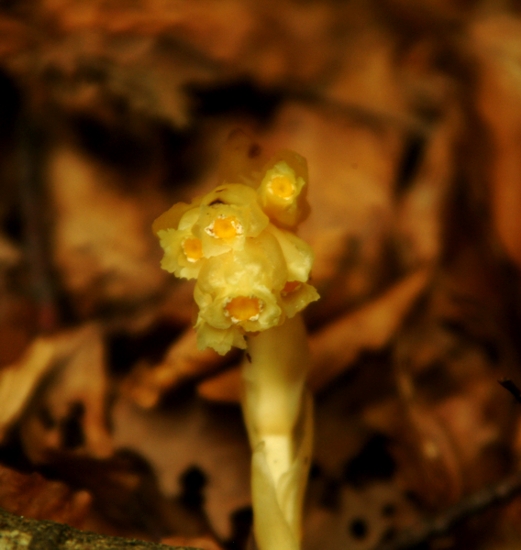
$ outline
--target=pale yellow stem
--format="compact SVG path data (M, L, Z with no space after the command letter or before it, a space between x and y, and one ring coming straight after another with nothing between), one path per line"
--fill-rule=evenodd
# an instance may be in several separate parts
M304 389L309 357L305 328L301 316L298 314L281 325L248 337L248 355L242 366L243 382L243 411L253 452L252 467L252 493L256 540L260 550L291 550L299 548L302 501L309 467L312 435L311 400Z

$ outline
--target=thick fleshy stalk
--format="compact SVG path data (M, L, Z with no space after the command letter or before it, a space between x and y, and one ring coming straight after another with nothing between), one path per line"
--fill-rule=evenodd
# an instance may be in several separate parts
M252 494L255 537L259 550L296 550L300 547L302 506L312 450L312 400L305 387L309 354L307 349L305 328L300 313L281 325L248 337L248 354L242 366L243 388L242 407L252 449Z

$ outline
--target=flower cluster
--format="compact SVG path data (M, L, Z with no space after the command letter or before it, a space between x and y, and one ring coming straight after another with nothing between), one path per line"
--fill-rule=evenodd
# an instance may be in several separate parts
M271 160L260 179L257 189L243 183L223 183L206 195L195 199L189 204L177 203L154 222L153 228L164 251L162 268L182 278L197 279L194 295L199 311L196 325L199 348L211 347L223 355L233 346L246 348L245 333L262 331L281 324L318 298L317 292L308 282L313 256L311 248L293 233L298 223L307 215L308 207L305 198L307 175L305 160L295 153L286 151Z

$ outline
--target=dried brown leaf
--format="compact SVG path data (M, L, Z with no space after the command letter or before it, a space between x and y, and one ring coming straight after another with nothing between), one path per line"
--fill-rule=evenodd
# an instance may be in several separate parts
M200 383L197 388L199 395L205 399L212 401L227 403L237 403L240 401L242 392L242 379L239 366L234 367L220 374L214 376Z
M397 530L411 524L417 517L411 506L394 484L375 483L366 487L354 489L349 487L341 487L338 506L334 511L316 507L309 510L306 519L304 546L305 550L318 550L326 547L330 550L340 550L347 548L354 550L369 550L376 547L388 530Z
M431 276L431 269L423 268L409 275L374 300L355 312L349 313L340 319L329 324L311 336L310 343L312 358L312 364L309 380L310 387L316 390L323 387L352 363L363 350L377 350L384 346L396 333L415 302L424 290Z
M108 387L104 365L102 344L98 327L86 326L78 330L61 333L55 336L37 338L18 361L0 371L0 398L3 404L0 417L1 434L3 439L15 422L20 421L22 439L27 454L33 462L45 462L48 452L60 449L71 449L70 436L74 439L73 449L104 456L112 450L105 420Z
M521 266L521 250L520 246L521 224L518 214L521 203L521 172L518 161L519 155L519 134L521 130L521 24L520 18L503 15L478 21L472 28L472 41L470 45L480 64L480 79L476 106L488 126L492 149L490 163L491 176L489 180L492 216L495 229L507 253L517 266Z
M87 491L74 491L61 482L47 480L37 473L27 474L21 473L4 466L0 466L0 507L12 513L30 518L51 520L77 527L82 527L89 513L92 499Z
M7 431L10 427L21 415L33 393L45 374L51 369L53 360L55 356L55 344L47 338L37 338L19 361L3 369L0 374L0 398L3 404L0 415L1 439L5 437Z
M456 106L451 106L443 118L433 129L429 136L424 137L426 150L416 176L397 205L397 231L402 262L406 265L413 266L424 263L434 263L438 261L443 245L442 241L447 205L455 168L454 148L456 139L461 129L461 124Z
M166 273L159 268L160 252L150 230L150 218L143 197L138 197L120 192L122 175L78 151L66 147L55 150L49 160L49 183L56 213L53 254L67 290L74 299L79 311L85 315L100 307L122 302L132 304L151 298L157 294L166 280Z
M180 488L180 476L189 468L198 467L209 480L204 492L206 513L215 531L224 538L230 535L230 516L232 512L250 504L249 478L250 450L238 407L222 407L208 404L180 392L174 399L171 407L160 410L150 409L144 410L124 399L119 399L115 405L113 414L114 440L116 447L130 449L142 455L152 466L157 474L160 490L169 497L177 495Z
M50 341L40 354L48 353L45 357L49 370L43 382L33 394L22 415L20 423L20 435L26 454L33 463L47 462L57 452L86 454L101 458L109 456L112 452L112 444L106 421L106 409L109 386L105 369L104 350L99 327L90 325ZM19 390L15 386L14 393Z
M164 358L159 364L152 366L146 363L139 363L122 383L121 391L142 407L151 407L156 405L162 394L168 390L174 389L183 382L206 375L225 363L229 358L224 358L209 348L203 351L198 350L195 330L190 326L174 343L168 350Z

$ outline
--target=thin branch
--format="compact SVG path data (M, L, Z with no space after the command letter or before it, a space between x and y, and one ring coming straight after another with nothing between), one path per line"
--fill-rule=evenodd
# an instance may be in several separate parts
M434 538L447 535L455 526L469 519L494 506L507 503L521 492L521 471L491 486L485 488L465 498L439 515L424 521L399 535L395 539L377 546L375 550L409 550Z
M498 380L498 383L506 389L506 390L510 392L516 401L516 402L521 403L521 390L511 379L505 378L504 379Z
M58 314L55 297L54 279L51 272L48 233L48 229L45 219L47 211L42 172L42 138L27 114L20 114L18 118L18 154L19 186L21 211L25 232L25 242L34 298L39 307L38 324L41 331L50 332L57 328Z

